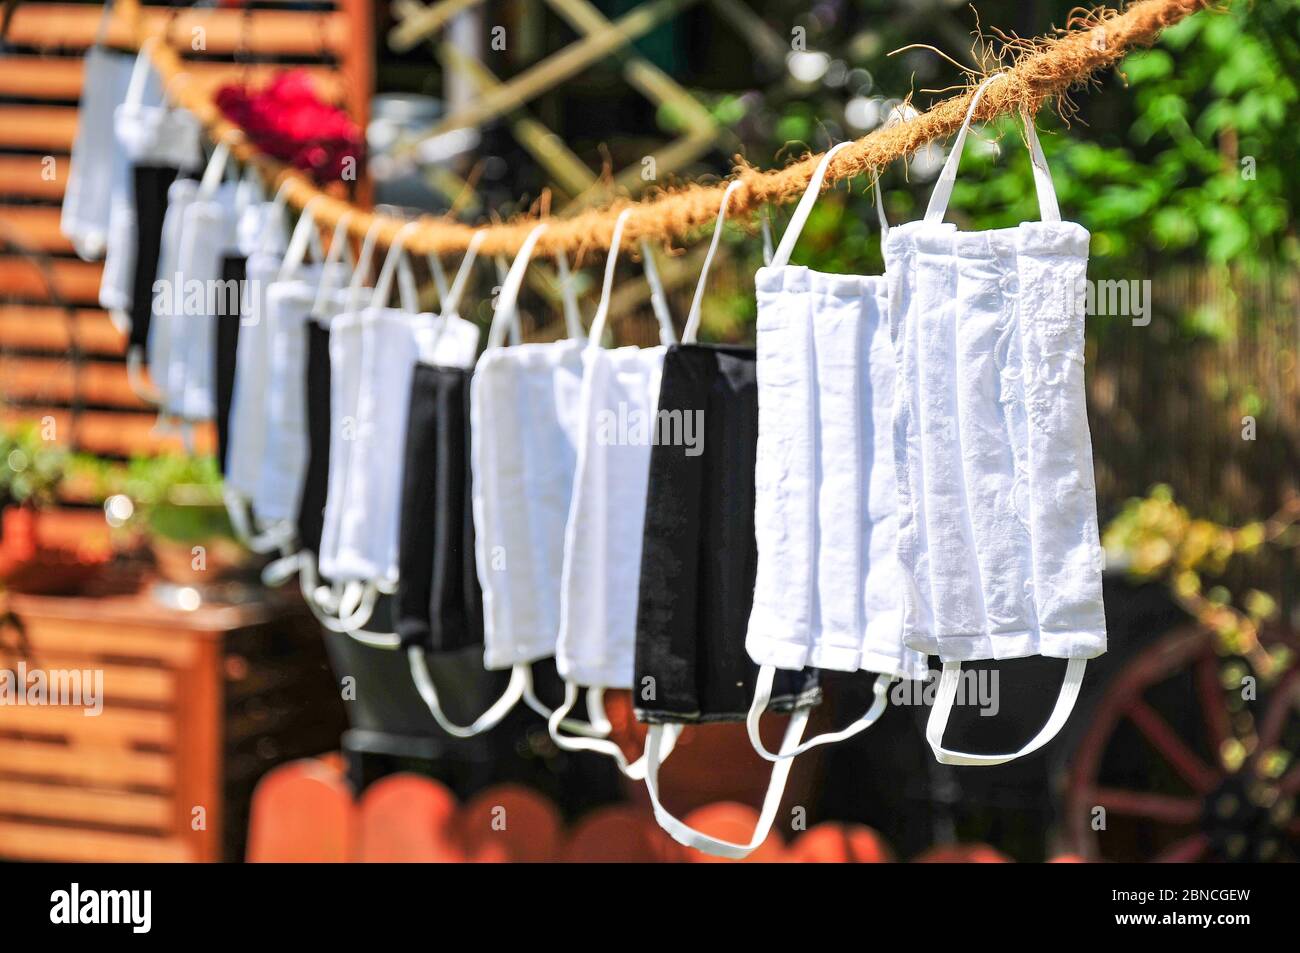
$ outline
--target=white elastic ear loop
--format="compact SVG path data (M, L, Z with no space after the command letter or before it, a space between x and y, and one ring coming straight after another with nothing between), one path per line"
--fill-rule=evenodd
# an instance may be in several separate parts
M1035 179L1036 192L1040 208L1040 219L1045 222L1059 222L1061 218L1058 201L1053 181L1036 131L1034 117L1026 111L1023 116L1027 143L1029 147L1032 171Z
M985 79L978 86L931 195L924 218L925 223L936 224L942 222L950 200L968 131L978 105L990 83L1004 76L1001 72ZM1023 117L1033 170L1041 220L1047 222L1060 222L1060 214L1054 188L1031 116L1026 112Z
M92 42L92 47L101 48L104 46L109 30L110 20L113 12L112 3L105 3L103 10L98 23L95 36Z
M548 732L558 747L570 751L587 751L606 755L614 760L623 774L631 780L640 780L646 777L647 759L650 743L650 736L646 742L646 749L636 761L629 763L619 746L612 741L600 738L588 737L573 738L561 734L560 729L576 702L579 689L576 683L566 680L564 699L560 707L554 710L548 720ZM660 762L667 758L676 742L678 733L672 733L661 740L665 747L659 753Z
M352 587L356 587L357 594L352 601L346 603L340 602L339 620L349 631L362 629L369 622L380 594L392 595L396 590L396 580L373 579L363 582L348 583Z
M513 326L517 328L518 322L517 303L527 268L538 240L549 226L543 222L532 229L521 246L502 283L488 336L487 348L499 347L503 345L507 328Z
M659 326L661 345L670 345L677 342L676 332L673 326L665 288L658 272L651 246L643 238L640 243L644 264L645 275L651 291L650 298L652 308Z
M604 704L604 688L599 686L592 686L587 689L586 696L586 702L588 713L588 717L592 727L596 729L602 735L608 735L613 728L608 718Z
M581 340L585 337L577 295L574 277L570 270L566 255L562 250L557 250L555 257L559 287L568 339Z
M128 383L135 396L154 407L160 407L162 400L162 395L146 378L144 368L145 364L143 345L134 344L127 348L125 359Z
M603 693L601 689L589 689L588 694L588 714L589 722L584 722L574 719L563 719L560 724L560 729L572 734L601 738L608 736L612 730L612 726L604 714L603 705L596 703L594 713L593 708L592 692ZM522 663L529 667L529 677L524 689L523 700L526 706L542 717L549 720L554 710L548 706L536 695L530 667L527 663Z
M616 219L603 277L601 297L589 332L589 346L601 347L610 305L613 282L624 226L632 210L628 208L623 210Z
M375 633L365 631L364 627L372 616L381 590L380 585L372 579L364 582L354 581L346 584L339 602L338 613L339 625L342 631L353 637L359 642L391 648L397 648L401 640L395 632Z
M236 213L241 216L250 208L265 201L265 191L261 180L254 166L248 165L244 169L239 181L239 186L236 192Z
M873 181L873 188L875 195L877 213L881 234L881 246L883 250L888 237L890 227L886 216L884 204L883 195L880 184L880 175L879 171Z
M410 670L418 692L439 726L455 738L470 738L494 727L512 710L522 697L530 673L526 665L512 667L510 680L503 694L482 714L468 726L454 724L444 713L422 649L413 645L407 651Z
M379 231L383 223L381 219L376 216L372 220L363 240L357 263L348 286L345 313L354 313L359 309L362 284L366 275L370 268L378 238Z
M823 155L814 172L804 193L794 211L770 264L771 267L783 267L789 263L792 253L804 226L820 195L821 187L830 163L834 156L841 150L850 146L853 142L843 142L832 147Z
M370 308L381 308L386 307L399 262L404 260L404 244L407 236L419 225L415 222L407 222L399 228L393 238L378 275L370 302ZM407 307L407 302L403 302L403 309Z
M783 757L774 765L755 830L749 842L740 844L715 838L689 826L666 810L660 800L658 774L661 737L671 737L668 732L681 726L656 724L650 726L646 743L647 757L645 781L657 823L679 843L714 856L741 860L767 840L775 821L794 761L792 757ZM781 747L782 754L792 753L803 733L809 714L806 708L792 713Z
M399 260L397 268L398 298L400 308L405 314L413 316L421 313L418 287L409 255L403 254Z
M1080 693L1087 661L1083 658L1071 658L1054 707L1045 725L1026 745L1017 751L1006 754L978 754L953 751L942 746L942 738L949 719L957 688L961 680L961 662L945 662L932 709L927 722L926 737L938 761L945 764L971 766L986 766L1006 763L1036 751L1055 737L1067 721Z
M709 271L721 237L731 196L743 183L739 180L735 180L727 186L722 197L713 235L703 263L681 341L689 345L695 343L701 321L702 301Z
M497 278L497 285L495 290L498 302L500 291L506 281L510 266L501 255L496 255L494 261ZM510 346L516 346L522 343L522 331L517 313L508 325L508 338Z
M268 588L278 588L283 585L296 574L300 572L302 568L305 551L299 550L282 556L267 564L263 569L260 575L261 583Z
M764 664L759 671L754 697L746 718L747 732L753 748L764 759L775 762L794 757L820 745L838 742L854 736L874 724L888 707L888 689L895 676L879 673L873 685L874 700L871 706L859 719L842 729L824 733L806 741L787 751L783 749L780 753L772 753L764 746L759 729L760 720L770 701L776 667Z
M321 592L328 591L320 582L314 558L310 552L303 551L298 554L298 571L301 592L307 605L318 622L328 631L347 635L359 643L373 648L396 649L400 646L400 640L394 633L380 634L370 633L355 627L349 627L332 614L325 604Z
M292 234L279 270L276 281L283 282L290 280L302 264L312 234L316 233L315 224L315 208L321 197L315 195L304 207Z
M147 87L149 71L152 67L151 60L151 52L158 42L157 37L147 37L141 44L132 71L124 104L131 107L138 107L143 104L144 94Z
M447 299L449 288L445 269L439 257L433 253L429 253L426 257L427 262L435 288L437 296L437 306L440 313L444 311L444 303Z
M321 280L310 312L311 316L319 321L327 316L327 306L336 286L335 265L344 260L350 261L351 256L348 239L348 226L353 214L349 211L344 211L339 217L332 235L329 250L324 262Z
M284 210L287 204L287 192L293 177L286 177L281 182L272 201L272 209L267 221L263 225L263 230L258 247L259 252L269 252L271 239L278 231L282 231Z
M211 199L223 179L230 151L230 146L227 138L223 137L216 145L203 174L196 196L197 201L207 201Z
M296 533L294 526L289 521L278 521L267 526L255 535L240 541L251 551L258 554L268 554L279 550L283 555L288 555L288 548L291 544ZM244 506L249 505L244 501Z
M770 219L768 207L764 205L760 219L760 228L762 239L762 253L765 266L770 266L773 258L773 243Z
M473 270L473 266L477 258L479 249L485 237L484 231L479 230L472 235L450 288L441 298L440 314L444 317L459 316L459 307Z

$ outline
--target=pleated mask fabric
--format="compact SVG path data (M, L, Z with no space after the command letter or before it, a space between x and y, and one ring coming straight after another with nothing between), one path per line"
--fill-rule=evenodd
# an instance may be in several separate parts
M637 718L648 723L701 723L743 720L753 697L758 670L745 651L744 642L753 599L757 554L754 527L754 473L758 427L756 352L752 347L696 344L706 279L723 230L728 203L738 184L733 183L725 194L680 344L669 345L665 356L650 459L638 602L633 696ZM769 707L782 712L818 701L820 695L816 670L780 671Z
M783 761L774 768L755 831L747 844L724 841L691 827L663 807L657 771L684 724L742 720L755 690L759 670L745 652L746 629L752 605L757 556L754 526L754 472L758 426L756 355L752 348L697 345L703 295L737 181L724 193L711 242L704 261L681 344L670 345L665 358L656 423L658 439L651 452L638 606L634 698L638 718L650 722L644 757L646 787L657 822L678 842L707 853L739 860L767 839L783 796L791 763ZM786 734L793 741L803 736L809 707L821 698L816 670L781 672L770 707L793 712Z
M129 202L129 164L124 150L117 148L114 121L116 108L125 102L135 59L132 55L99 46L97 41L84 58L82 93L78 114L78 126L71 152L68 176L60 215L60 230L83 260L94 261L104 257L109 244L110 220L115 202Z
M771 264L756 273L759 428L756 469L756 528L758 547L755 599L746 638L747 652L762 667L746 724L755 750L770 761L787 760L813 747L846 739L875 723L886 708L891 680L924 678L927 660L903 644L899 569L895 553L896 505L891 435L895 374L887 321L887 286L884 276L830 275L787 263L818 195L825 171L843 143L828 151L798 204ZM770 752L763 746L758 727L778 670L808 667L877 673L872 706L848 727ZM883 235L888 231L878 186L876 202Z
M457 737L469 737L493 727L521 700L545 718L554 714L534 693L530 663L554 655L560 620L559 600L563 565L564 530L576 465L577 401L582 375L582 331L576 298L562 254L556 260L569 339L547 343L519 343L518 298L535 245L547 226L539 225L530 232L501 283L486 348L475 366L469 389L470 488L476 576L481 590L485 669L512 669L509 684L495 703L469 726L453 725L443 713L421 649L412 646L408 651L413 679L440 726ZM595 725L560 717L559 724L575 733L598 735L609 732L609 724ZM469 247L474 251L483 234L477 233ZM503 347L509 334L513 346Z
M138 236L135 185L136 171L128 165L126 173L127 184L125 189L111 195L104 264L98 296L99 305L108 312L110 319L119 332L127 335L134 341L131 312L134 288L134 275ZM159 206L165 205L165 185ZM143 348L142 337L138 345Z
M266 290L266 332L268 337L265 449L252 502L257 518L265 523L294 524L294 530L285 534L295 536L307 461L308 437L306 394L307 328L318 289L327 268L346 270L342 263L325 264L313 212L315 206L309 206L300 216L275 279ZM313 249L317 264L302 264L308 246Z
M163 396L162 412L188 421L213 419L216 411L215 358L217 309L228 309L228 288L221 284L223 258L230 246L234 227L236 183L222 183L229 153L228 144L219 143L192 198L187 188L181 201L179 235L171 235L164 224L164 251L160 258L159 279L171 284L172 306L165 314L155 314L156 330L165 330L168 341L165 364L150 359ZM167 244L174 239L178 243L174 254Z
M124 102L114 110L114 130L118 145L131 165L131 186L134 214L115 215L118 234L111 242L118 245L129 233L134 235L134 247L123 261L106 261L105 279L101 284L101 304L112 312L129 314L129 350L137 361L145 352L150 340L154 282L159 272L159 258L164 214L169 205L169 190L179 173L197 171L202 162L202 131L199 122L187 112L150 100L151 86L156 80L146 51L137 55Z
M164 166L193 171L201 165L203 132L201 124L192 114L164 103L147 101L153 72L146 49L137 55L124 101L114 110L114 127L117 140L131 162L138 165Z
M396 631L404 648L417 646L425 651L448 652L482 644L482 597L475 564L469 452L469 408L470 370L420 363L415 368L412 381L403 474Z
M600 340L607 317L618 248L616 241L606 263L606 285L583 356L583 378L579 398L579 422L574 490L566 523L560 625L556 655L558 672L565 680L586 686L630 690L634 671L637 599L652 437L666 347L677 340L671 323L660 319L660 346L605 348Z
M560 633L557 645L557 669L563 678L581 685L630 690L634 667L636 606L650 458L650 429L655 419L665 346L604 348L590 343L583 353L584 375L579 401L581 415L574 494L566 527Z
M303 489L297 527L297 537L302 548L318 560L321 546L328 481L331 438L330 429L331 376L328 329L314 320L307 323L306 391L308 436L308 448Z
M241 301L242 312L238 334L226 461L225 490L227 507L237 534L260 551L268 551L283 542L280 533L266 539L257 538L249 510L259 485L262 464L267 451L267 398L270 362L270 322L267 310L267 291L278 275L288 243L284 212L284 197L282 193L270 202L255 203L246 208L238 226L241 235L239 249L248 253L246 264L246 283ZM256 220L262 227L258 243L250 249L243 236L249 220Z
M516 320L517 291L537 236L521 250L500 293L487 346L477 363L471 385L472 502L476 534L476 564L484 601L484 667L494 670L524 665L554 655L560 624L560 596L566 522L577 460L578 398L582 377L582 339L569 338L549 343L529 343L503 347L510 323Z
M744 720L753 697L758 670L744 649L745 635L753 599L757 556L754 529L754 475L758 410L755 350L743 347L702 345L691 342L670 346L666 352L655 424L659 438L651 452L637 610L636 659L633 689L636 715L642 722L687 724ZM778 671L769 709L783 711L814 703L820 695L816 670Z
M925 220L894 230L885 250L890 283L890 321L901 385L893 445L900 499L899 557L905 576L905 642L916 650L940 655L944 668L926 734L939 761L957 764L998 764L1027 754L1049 741L1065 722L1080 688L1086 659L1104 653L1106 642L1095 490L1083 379L1083 296L1089 235L1079 224L1062 222L1049 172L1030 119L1025 123L1042 220L1003 230L961 233L941 224L973 111L992 78L980 86L932 195ZM964 660L1017 658L1031 655L1070 659L1061 692L1046 726L1021 750L1007 754L962 754L941 746Z
M533 696L529 661L507 648L505 662L488 668L511 667L511 678L500 696L469 725L456 724L446 714L425 653L448 653L483 642L489 605L482 591L482 532L483 501L479 481L485 475L478 439L492 436L504 421L494 416L487 432L478 428L483 402L478 376L487 355L504 342L506 324L517 321L516 304L526 268L542 226L530 233L501 285L486 352L471 375L472 349L455 356L456 345L448 344L441 354L424 351L413 376L402 499L401 570L398 589L398 627L414 683L438 725L453 737L468 738L493 728L524 698L531 706L548 713ZM441 336L461 337L458 308L484 233L474 234L451 289L442 295ZM440 267L430 261L441 292ZM498 383L512 380L508 371L498 375ZM495 516L495 496L486 508Z
M186 212L198 198L199 182L190 178L178 178L168 187L166 208L160 232L155 277L151 279L147 347L147 362L159 396L160 412L178 417L184 400L182 372L173 365L181 363L185 346L184 329L178 326L185 320L185 290L184 277L180 272ZM139 261L142 268L146 260L142 257ZM138 314L141 308L137 307L133 311ZM133 327L140 323L133 319Z
M217 442L217 459L223 478L227 470L230 419L233 397L238 338L243 296L247 275L245 258L236 254L227 254L222 257L222 284L231 291L226 299L229 304L218 309L216 315L214 366L214 383Z
M391 594L395 589L398 573L398 520L400 507L401 463L404 451L411 376L420 354L414 324L418 310L413 280L398 281L402 302L401 309L385 307L402 253L400 241L395 240L388 253L367 307L361 308L361 281L373 249L373 231L350 286L348 310L333 320L332 328L339 327L359 342L359 355L347 357L350 369L334 365L334 373L342 378L355 369L356 383L355 418L341 421L345 432L331 435L346 455L346 476L338 506L334 506L334 485L331 481L326 524L332 507L337 513L337 542L327 565L323 558L321 569L326 577L337 581L366 583L370 589Z
M247 258L239 244L239 226L251 206L262 199L260 185L246 173L236 185L233 215L222 254L222 280L225 293L216 314L214 366L218 462L224 478L228 471L231 411L233 400L240 328L244 311L244 298L247 281Z
M566 521L561 578L560 622L556 648L557 669L566 684L564 700L547 721L552 740L564 750L597 752L612 758L625 776L638 781L646 776L646 754L629 763L620 746L605 737L572 737L564 732L581 686L586 686L588 713L601 711L604 690L631 688L635 661L636 608L650 456L650 428L655 416L664 355L676 337L649 245L641 244L661 345L652 348L624 347L607 349L602 346L623 229L630 211L626 210L617 218L607 259L600 302L582 355L583 375L579 392L573 489ZM660 754L666 758L676 740L675 729L665 740Z
M343 466L333 462L333 454L338 447L333 439L333 404L335 397L332 367L331 344L333 321L346 305L346 290L351 278L345 227L350 217L345 213L336 227L307 327L307 354L306 387L308 431L308 449L297 534L301 549L311 556L312 577L322 551L326 512L332 466Z
M470 372L477 348L478 328L458 316L459 303L478 253L473 246L464 257L452 289L442 292L437 328L432 328L412 376L402 483L399 540L399 570L395 628L403 647L435 652L457 651L483 642L482 595L477 576L471 496L470 427ZM438 353L439 330L455 337L463 326L471 330L473 346L450 343L442 354Z

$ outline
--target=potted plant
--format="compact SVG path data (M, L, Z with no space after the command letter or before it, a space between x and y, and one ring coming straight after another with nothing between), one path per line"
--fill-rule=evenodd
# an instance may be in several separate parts
M75 591L109 559L110 551L102 540L82 539L73 547L51 544L42 529L43 515L60 503L77 464L77 456L45 437L36 423L21 423L0 428L0 579L10 589L29 592L56 593Z
M224 505L221 489L221 477L214 458L173 454L135 458L112 477L114 495L124 497L131 502L118 510L126 514L126 524L143 531L163 580L177 585L198 587L228 580L248 567L251 555L236 539Z

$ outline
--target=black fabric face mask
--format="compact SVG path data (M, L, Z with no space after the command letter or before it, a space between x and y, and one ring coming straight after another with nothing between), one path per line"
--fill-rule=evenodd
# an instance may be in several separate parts
M329 346L330 331L314 320L308 320L307 325L306 389L308 444L305 474L298 519L298 537L301 547L319 557L328 487L330 449L331 377Z
M216 315L215 376L215 400L219 466L223 475L226 471L226 454L229 441L229 421L233 394L238 337L243 304L242 297L246 274L246 261L244 257L227 255L223 258L221 276L224 286L236 288L233 313L220 310Z
M471 500L471 474L469 414L470 370L417 363L412 380L402 492L399 543L399 579L396 597L396 630L405 649L416 645L429 651L448 652L483 643L482 595L477 576Z
M758 426L756 359L754 348L682 344L670 346L665 357L650 468L638 604L634 697L638 720L651 723L694 723L744 720L753 697L758 668L748 657L744 642L753 601L757 555L754 523L755 467ZM778 672L770 709L786 711L820 702L819 676L815 669Z
M163 221L168 201L168 190L180 173L175 167L154 165L135 165L132 170L136 216L136 253L132 286L130 345L145 353L152 316L153 288L158 269Z

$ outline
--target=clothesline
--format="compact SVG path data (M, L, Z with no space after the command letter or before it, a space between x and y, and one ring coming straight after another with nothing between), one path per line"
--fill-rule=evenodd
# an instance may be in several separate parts
M540 220L550 222L535 248L540 255L563 250L580 257L585 250L609 247L620 211L632 207L622 233L622 247L632 251L642 239L668 243L714 221L728 181L712 184L692 184L639 201L623 200L569 217L522 217L507 223L477 226L429 217L407 232L404 245L415 253L445 255L464 251L475 232L484 231L480 253L514 255ZM1152 44L1163 30L1211 4L1209 0L1141 0L1121 11L1102 8L1087 15L1078 26L1057 36L1013 42L1012 47L1022 51L1012 66L990 83L974 114L981 123L1015 110L1034 116L1047 100L1056 98L1122 58L1130 48ZM408 221L365 211L318 189L302 173L261 153L222 115L200 85L189 83L183 60L159 33L141 40L173 101L197 116L213 141L228 141L235 157L256 167L299 210L311 202L317 223L332 229L344 213L350 213L347 230L361 239L379 219L378 240L386 246ZM880 170L931 142L952 135L960 127L980 76L973 76L971 89L946 99L906 121L871 132L840 151L829 166L826 185ZM799 198L810 180L821 155L813 155L778 170L762 171L743 165L733 176L742 183L732 194L728 214L732 219L744 217L766 204L782 204Z

